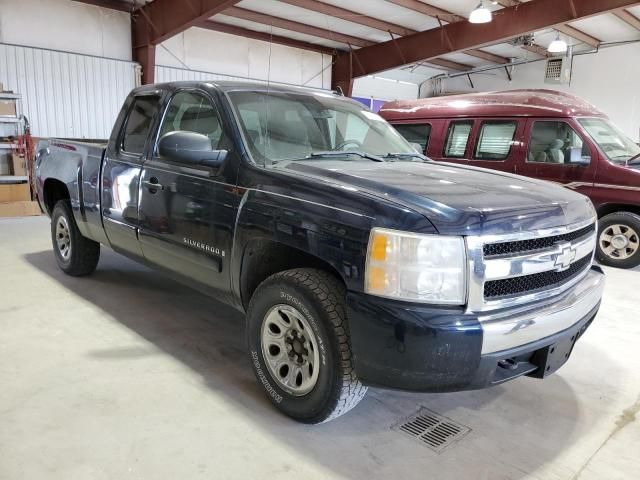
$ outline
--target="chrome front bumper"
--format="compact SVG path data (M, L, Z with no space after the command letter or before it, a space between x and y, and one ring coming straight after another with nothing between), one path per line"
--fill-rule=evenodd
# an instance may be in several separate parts
M524 306L519 309L509 309L507 313L497 312L488 313L478 317L483 329L482 354L486 354L514 348L547 337L571 327L596 307L601 300L604 288L604 275L599 267L595 266L574 286L552 301L536 307Z

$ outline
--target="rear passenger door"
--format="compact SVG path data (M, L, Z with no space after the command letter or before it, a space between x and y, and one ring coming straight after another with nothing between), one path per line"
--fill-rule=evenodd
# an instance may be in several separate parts
M104 158L102 176L101 204L104 229L111 247L115 250L136 257L143 257L138 240L137 231L139 224L138 205L141 168L149 148L149 138L158 121L161 92L153 91L140 94L130 99L129 104L124 107L125 117L119 120L122 126L110 143Z
M527 123L525 152L517 166L516 173L569 186L585 194L589 194L595 176L597 152L587 139L581 136L568 120L550 119L530 119Z
M520 156L522 132L524 122L513 119L484 119L478 121L473 136L474 140L468 164L479 167L493 169L511 173L515 172L516 159Z

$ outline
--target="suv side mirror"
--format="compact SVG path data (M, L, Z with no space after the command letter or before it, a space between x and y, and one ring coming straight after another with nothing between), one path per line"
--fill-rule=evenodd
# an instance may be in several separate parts
M227 155L227 150L213 150L211 144L211 140L205 135L193 132L185 131L173 131L162 136L158 143L158 153L161 158L165 158L183 164L193 166L206 166L212 168L219 168L224 161Z
M569 163L573 165L580 165L585 166L590 164L590 157L586 157L582 155L582 147L570 147Z

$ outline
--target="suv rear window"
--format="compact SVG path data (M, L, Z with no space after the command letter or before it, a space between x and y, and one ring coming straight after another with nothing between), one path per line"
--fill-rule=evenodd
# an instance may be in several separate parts
M444 154L445 157L458 158L463 158L465 155L467 143L473 126L473 121L452 121L449 125L445 143Z
M432 126L428 124L396 124L392 126L410 143L416 143L420 145L422 149L422 153L426 153Z
M517 127L517 122L513 121L486 121L482 123L476 144L474 158L482 160L504 160L508 157Z

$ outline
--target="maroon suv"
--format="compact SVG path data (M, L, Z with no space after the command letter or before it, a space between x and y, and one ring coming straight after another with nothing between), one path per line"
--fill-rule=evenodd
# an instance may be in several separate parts
M600 218L597 257L603 264L625 268L640 265L640 147L619 130L604 114L587 102L570 94L549 90L513 90L509 91L459 95L386 103L379 112L409 141L420 145L421 151L434 160L478 166L556 182L586 195L592 200Z

